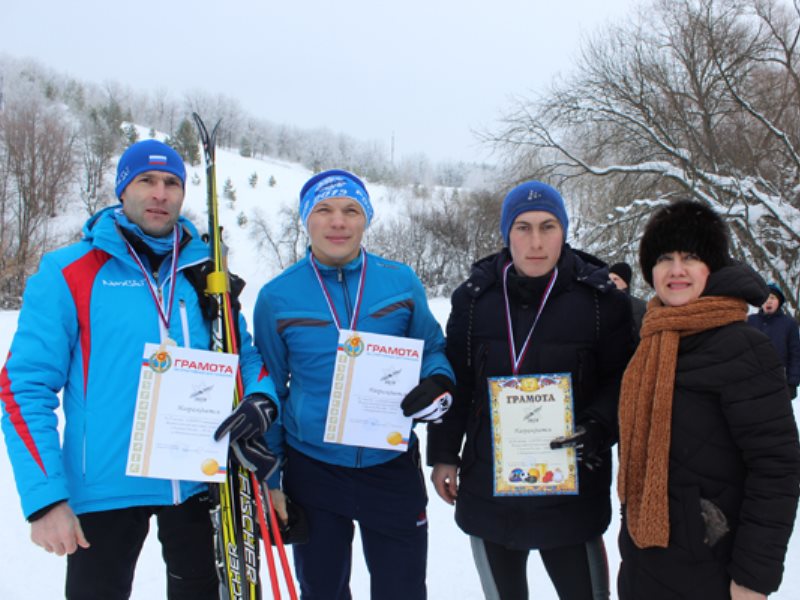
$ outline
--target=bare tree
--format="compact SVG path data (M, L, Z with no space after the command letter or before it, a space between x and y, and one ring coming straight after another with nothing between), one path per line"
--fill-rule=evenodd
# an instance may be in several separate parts
M111 168L114 155L121 147L123 138L122 115L118 102L112 97L105 106L94 107L82 114L80 129L77 146L82 169L81 178L81 199L88 214L93 216L112 196L112 190L106 186L106 176Z
M797 187L800 176L800 78L797 68L797 43L800 32L800 8L780 0L657 0L627 23L608 30L586 43L574 74L540 98L519 101L505 116L502 128L485 136L502 149L518 175L547 177L578 196L585 240L606 249L635 247L643 219L653 206L676 196L693 196L726 215L734 233L736 253L768 278L781 282L791 306L797 309L800 286L800 200ZM602 196L589 192L599 178L603 181Z
M3 252L0 262L0 291L5 295L20 296L27 276L51 242L49 223L58 213L66 199L69 186L74 177L73 145L75 137L68 122L57 108L48 108L40 99L32 98L26 101L9 102L0 116L0 145L3 153L2 178L7 180L3 185L3 223L0 232L0 248Z
M368 230L369 246L374 252L409 265L413 268L429 292L434 295L449 294L469 273L471 264L478 259L498 250L502 245L499 231L500 199L497 194L487 191L442 190L430 201L409 203L403 216L390 222L377 223Z
M248 219L250 231L249 236L256 244L260 252L266 256L275 263L279 272L298 261L304 256L308 241L307 235L302 227L298 209L291 209L284 206L279 210L279 218L276 222L271 224L266 216L257 209L253 211L252 217Z

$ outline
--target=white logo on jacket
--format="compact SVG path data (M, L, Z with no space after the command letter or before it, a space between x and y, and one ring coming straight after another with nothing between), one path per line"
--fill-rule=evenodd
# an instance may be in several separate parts
M102 279L102 286L115 287L142 287L145 285L145 281L142 279L114 280L110 280Z

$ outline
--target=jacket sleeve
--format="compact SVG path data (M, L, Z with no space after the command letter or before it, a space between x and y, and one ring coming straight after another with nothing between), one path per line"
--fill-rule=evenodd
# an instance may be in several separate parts
M599 326L599 339L596 354L597 366L597 382L588 407L575 417L578 422L591 419L600 423L609 435L611 443L618 439L618 408L621 380L634 349L634 334L631 304L622 292L614 290L600 297Z
M446 357L445 350L445 339L440 326L430 309L423 285L409 267L414 307L412 318L408 333L409 337L424 340L424 345L421 369L421 379L437 374L444 375L454 382L455 378L453 371Z
M737 583L764 594L768 594L778 589L782 577L785 554L794 523L800 484L800 446L793 412L784 383L781 363L767 338L746 333L746 349L736 361L731 362L731 380L722 390L722 409L746 470L745 486L736 535L728 571Z
M266 285L260 292L254 310L254 339L256 347L264 364L268 366L272 383L274 387L274 392L280 406L284 405L287 400L289 391L288 386L289 379L288 354L288 348L277 330L277 324L268 297ZM270 449L283 463L285 434L283 426L283 411L281 410L278 418L268 430L266 436L267 442ZM269 488L280 488L280 468L268 481Z
M240 366L246 395L254 393L262 393L273 399L280 410L280 404L276 390L268 369L258 349L254 346L252 338L248 332L245 318L239 313L239 330L241 342L240 349Z
M468 366L467 332L468 322L464 307L467 301L457 288L451 300L451 311L447 325L446 355L454 371L456 387L452 407L444 416L441 423L432 423L428 425L426 459L429 466L439 463L460 465L460 454L473 396L473 376Z
M59 393L66 383L72 355L80 351L78 344L78 322L75 306L59 267L47 254L43 259L38 272L28 280L17 327L6 363L0 375L0 400L3 406L2 427L25 517L44 507L69 497L66 474L63 467L56 409L59 405Z
M800 329L794 319L790 319L788 335L787 362L786 371L788 386L796 388L800 383Z

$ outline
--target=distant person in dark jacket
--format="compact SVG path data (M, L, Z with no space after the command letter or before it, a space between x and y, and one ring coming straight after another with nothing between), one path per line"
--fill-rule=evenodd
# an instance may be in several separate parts
M629 264L625 262L619 262L609 266L609 277L618 289L627 294L631 302L633 318L637 334L641 327L642 322L646 309L646 302L643 300L631 294L630 285L632 278L632 270Z
M769 294L765 282L751 269L729 259L727 227L719 216L704 204L684 199L658 209L647 223L639 251L643 277L656 290L643 322L640 344L624 375L619 405L620 447L618 490L624 512L619 541L621 561L618 583L619 600L762 600L781 585L784 558L795 519L800 481L800 443L780 361L767 337L746 324L747 304L760 305Z
M768 285L770 293L759 312L748 317L748 323L756 327L770 338L785 368L787 382L791 398L794 399L797 395L797 387L800 383L800 329L797 322L791 317L783 312L782 307L785 302L785 297L780 288L774 282Z
M530 551L537 549L561 600L593 600L609 598L610 586L602 536L610 521L611 446L617 438L617 408L620 380L633 348L633 328L629 301L609 282L607 267L600 260L567 246L568 218L560 193L544 183L533 181L518 185L507 194L502 207L501 229L507 248L474 264L469 278L452 295L452 308L447 327L447 355L457 376L454 404L441 423L428 426L428 463L433 466L432 480L439 497L455 506L456 523L469 537L485 596L491 599L520 600L529 598L526 565ZM523 495L495 494L496 456L501 443L494 432L492 400L488 391L489 378L501 377L522 394L536 387L535 374L569 374L572 381L575 435L557 442L578 446L577 478L580 492L572 495L530 495L531 490L522 490ZM533 484L561 477L539 463L527 469L509 469ZM534 424L538 410L534 406L524 418ZM547 453L551 439L539 440Z

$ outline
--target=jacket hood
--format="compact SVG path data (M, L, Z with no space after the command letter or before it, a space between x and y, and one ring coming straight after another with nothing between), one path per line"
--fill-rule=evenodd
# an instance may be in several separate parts
M98 248L118 257L127 256L127 252L121 236L118 231L116 223L116 214L121 210L121 203L103 209L88 218L82 229L83 240ZM202 242L196 227L186 218L180 215L178 223L190 237L188 243L181 241L180 264L194 263L208 257L209 252L206 244Z
M765 281L758 273L749 266L739 263L735 263L729 266L724 267L710 274L705 289L701 295L706 296L724 296L742 299L751 305L759 307L765 302L769 294L769 290Z

